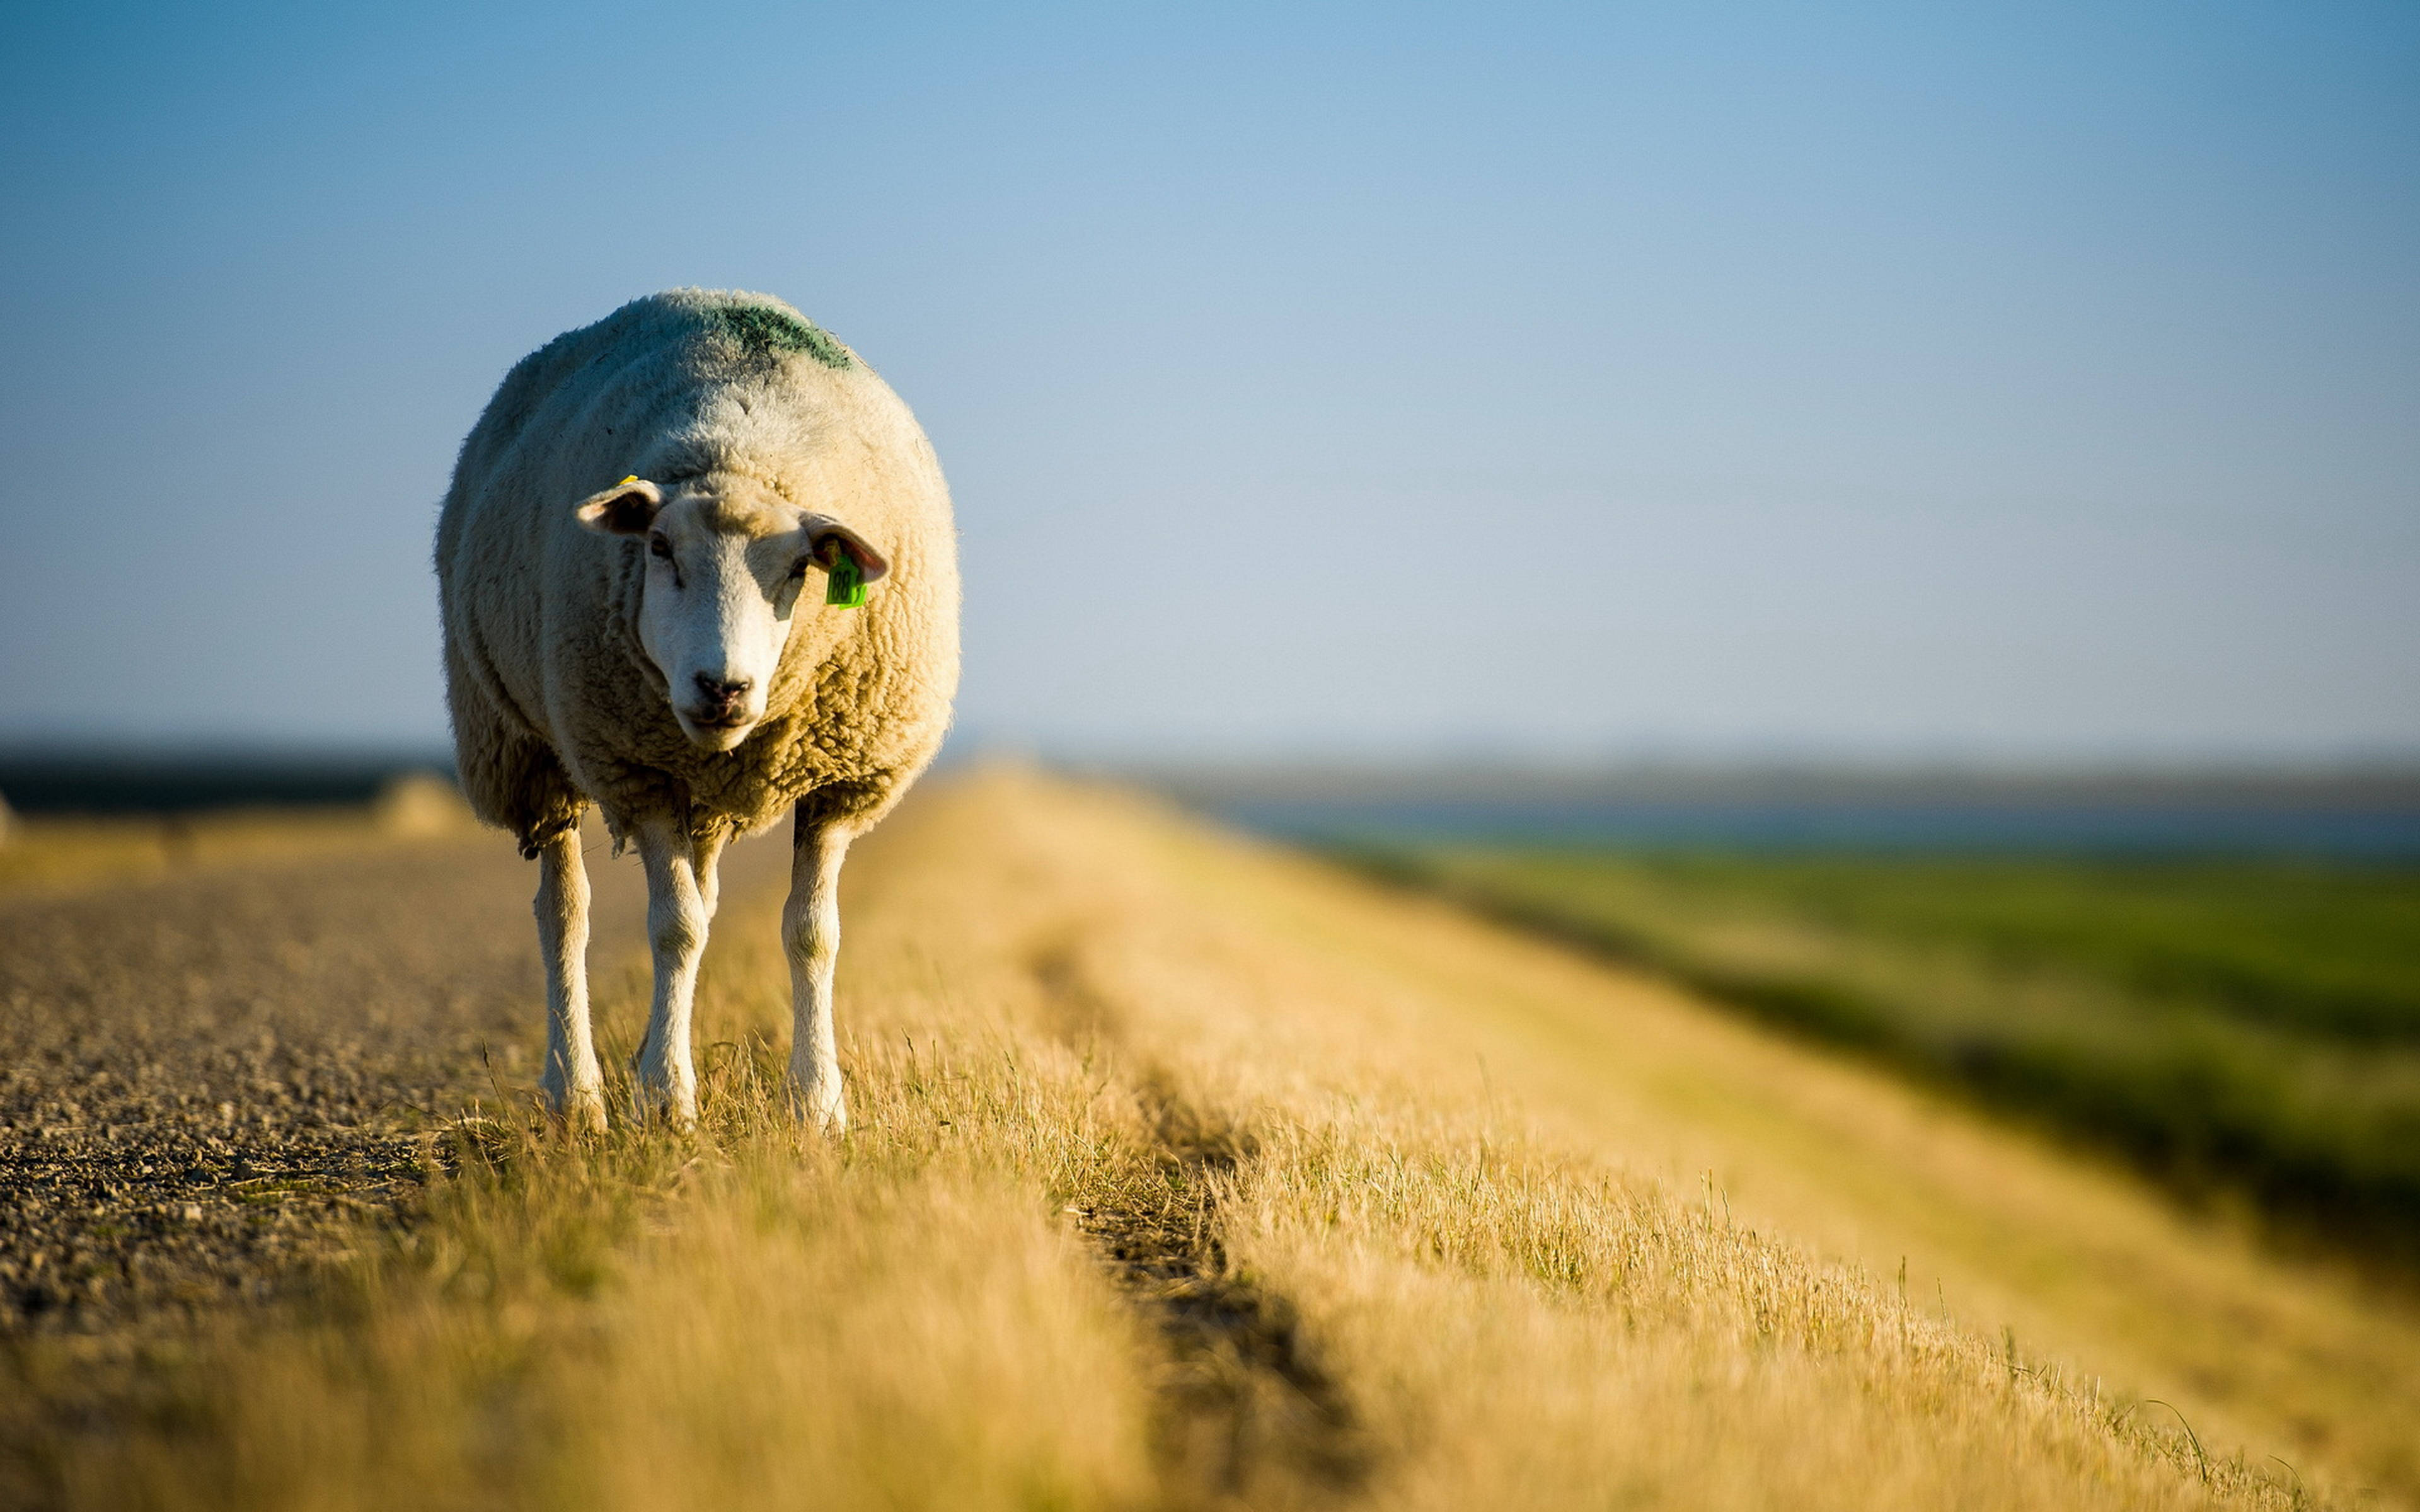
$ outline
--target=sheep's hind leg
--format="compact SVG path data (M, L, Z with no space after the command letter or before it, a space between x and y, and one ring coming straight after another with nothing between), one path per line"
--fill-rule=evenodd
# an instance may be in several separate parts
M708 914L699 881L694 845L684 826L660 818L638 825L637 840L649 887L648 924L654 968L654 989L648 1026L637 1066L642 1116L660 1115L680 1128L694 1123L697 1089L691 1056L691 1018L697 973L707 937Z
M802 810L795 823L792 887L783 914L783 942L791 968L794 1006L794 1036L790 1060L792 1106L801 1119L836 1133L845 1127L846 1112L837 1057L833 1018L833 978L840 940L837 885L852 831L834 823L810 823Z
M589 891L579 832L574 827L547 840L539 849L540 877L535 908L547 981L548 1044L541 1084L548 1109L573 1128L598 1132L605 1126L601 1074L594 1046L585 967L589 928Z

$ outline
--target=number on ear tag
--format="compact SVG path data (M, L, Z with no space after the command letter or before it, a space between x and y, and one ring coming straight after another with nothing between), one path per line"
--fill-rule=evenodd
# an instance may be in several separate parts
M827 605L847 608L861 607L867 602L868 591L861 567L853 556L836 545L834 551L835 561L828 568Z

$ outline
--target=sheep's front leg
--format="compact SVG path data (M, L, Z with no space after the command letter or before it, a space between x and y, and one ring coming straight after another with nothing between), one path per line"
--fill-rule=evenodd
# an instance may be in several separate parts
M594 1047L585 968L589 926L589 891L579 832L572 828L546 841L539 851L540 879L535 907L547 982L548 1045L541 1085L549 1110L576 1129L601 1130L605 1124L601 1075Z
M695 841L693 864L706 920L710 927L719 908L719 862L729 838L725 831L714 830Z
M646 1036L637 1061L642 1115L661 1114L682 1128L694 1121L696 1107L695 1077L691 1057L691 1017L697 972L706 941L709 916L699 882L694 845L685 827L661 819L638 825L637 841L649 887L648 924L654 968L654 990Z
M833 978L840 940L838 882L852 831L833 823L810 823L802 808L795 821L792 886L783 915L783 938L793 983L794 1036L790 1060L791 1098L799 1118L835 1133L845 1127L846 1114L837 1056L833 1017Z

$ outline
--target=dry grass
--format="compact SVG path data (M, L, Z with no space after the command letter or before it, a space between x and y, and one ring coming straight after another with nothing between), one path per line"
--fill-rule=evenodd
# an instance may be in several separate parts
M2294 1504L2282 1470L2218 1448L1876 1278L1733 1218L1719 1190L1670 1182L1570 1087L1591 1074L1524 1020L1521 993L1592 970L1101 795L997 773L934 789L863 849L851 875L843 996L856 1128L836 1147L789 1129L770 1088L783 994L768 893L727 903L700 1013L708 1051L705 1125L690 1138L625 1128L594 1141L561 1138L504 1106L431 1144L428 1198L406 1229L368 1232L298 1304L113 1356L86 1342L41 1339L17 1350L0 1426L20 1499L76 1507L1149 1506L2189 1507ZM628 1028L635 972L601 980L602 995Z
M1612 1149L1682 1191L1707 1180L1743 1221L1907 1285L1917 1303L1992 1339L2012 1329L2021 1350L2170 1404L2209 1443L2290 1479L2285 1462L2352 1497L2420 1505L2420 1313L2409 1292L2378 1290L2324 1264L2292 1263L2264 1250L2241 1224L2187 1215L2138 1179L2073 1157L1891 1076L1727 1019L1671 989L1578 961L1566 951L1209 832L1159 829L1161 864L1183 876L1198 909L1288 945L1296 960L1327 973L1331 1000L1390 1004L1434 1047L1432 1074L1492 1085L1581 1149Z

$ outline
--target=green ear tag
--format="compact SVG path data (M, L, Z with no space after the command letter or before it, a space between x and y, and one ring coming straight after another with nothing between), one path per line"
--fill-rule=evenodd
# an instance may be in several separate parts
M868 592L861 569L855 558L846 551L835 548L835 562L828 568L827 605L847 608L861 607L866 603Z

